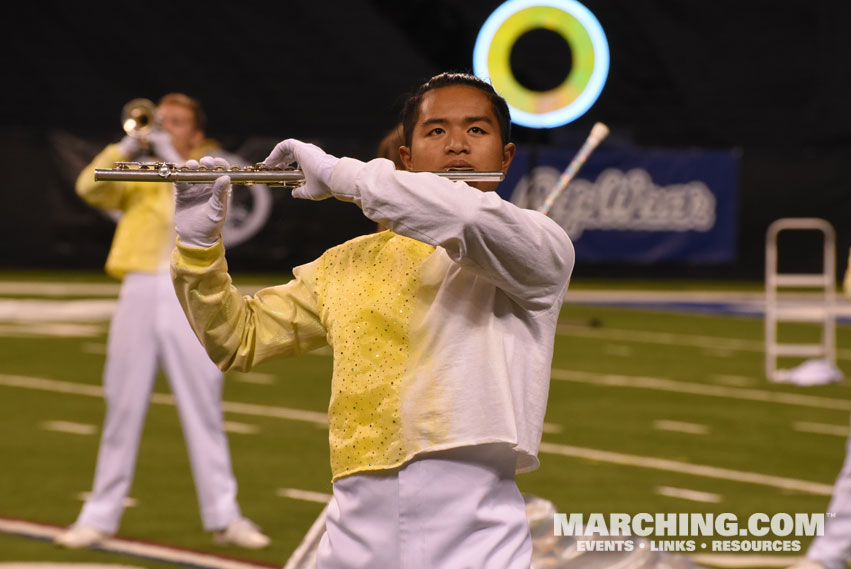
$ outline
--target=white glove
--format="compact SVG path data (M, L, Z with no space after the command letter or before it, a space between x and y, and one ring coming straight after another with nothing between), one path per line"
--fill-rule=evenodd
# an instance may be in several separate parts
M142 149L139 139L128 134L122 140L117 143L117 149L121 157L125 159L125 161L131 161L139 155Z
M217 243L221 238L222 228L225 221L230 191L230 176L222 175L212 183L199 184L182 182L175 183L176 194L175 201L175 230L181 243L190 247L207 248ZM210 169L220 166L229 169L229 163L225 159L206 156L201 159L200 164ZM196 160L190 160L184 165L190 169L196 169L200 166Z
M179 165L183 164L184 160L173 147L170 134L163 130L155 129L147 135L147 140L150 147L151 151L156 157L165 162L174 163Z
M287 139L277 144L264 163L267 167L276 167L285 166L293 162L298 162L300 169L304 172L305 184L292 192L293 197L320 201L334 196L330 187L331 174L339 159L326 153L317 146L294 139Z

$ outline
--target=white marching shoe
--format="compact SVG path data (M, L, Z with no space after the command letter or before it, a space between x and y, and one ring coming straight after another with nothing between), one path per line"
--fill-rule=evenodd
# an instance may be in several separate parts
M270 538L262 533L256 524L245 518L241 517L230 522L224 530L216 531L214 534L215 543L222 546L234 546L249 549L261 549L267 547L270 542Z
M73 525L55 537L54 543L59 546L71 549L77 549L84 548L99 544L103 542L110 537L108 534L96 528L85 525Z

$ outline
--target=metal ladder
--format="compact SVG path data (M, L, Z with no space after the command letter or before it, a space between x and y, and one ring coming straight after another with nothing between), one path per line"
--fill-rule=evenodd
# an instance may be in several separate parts
M766 289L765 320L765 368L767 378L773 381L784 381L787 370L777 369L777 358L781 356L806 357L822 357L834 365L836 361L835 334L836 271L835 250L835 232L833 226L822 218L783 218L775 221L768 228L766 242L766 265L765 269ZM822 273L778 273L778 252L777 241L779 232L788 230L820 230L824 236ZM781 321L822 323L821 343L777 343L777 325ZM781 288L820 289L824 292L820 300L789 302L788 293L785 300L780 292Z

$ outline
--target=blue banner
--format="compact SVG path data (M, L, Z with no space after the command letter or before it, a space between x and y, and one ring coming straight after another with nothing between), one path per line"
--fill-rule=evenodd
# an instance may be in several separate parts
M738 160L733 151L598 150L590 156L578 174L556 200L548 215L563 226L574 243L578 260L592 262L625 262L641 264L660 262L683 262L691 264L715 264L735 261L736 255L737 196ZM547 147L543 148L518 147L517 155L499 191L503 197L522 207L537 209L556 186L563 170L574 157L575 151Z

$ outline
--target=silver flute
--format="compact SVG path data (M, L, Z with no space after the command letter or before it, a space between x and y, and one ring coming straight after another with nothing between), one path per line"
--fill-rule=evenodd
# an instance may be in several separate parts
M208 168L201 166L197 169L192 169L165 162L116 162L113 169L95 169L94 181L180 182L199 183L208 183L224 175L230 176L233 185L243 185L264 184L270 187L280 187L293 188L303 185L305 181L303 171L296 169L270 168L261 163L246 167L233 166L229 170L222 167ZM480 182L501 182L505 175L501 172L460 170L430 172L453 181Z

